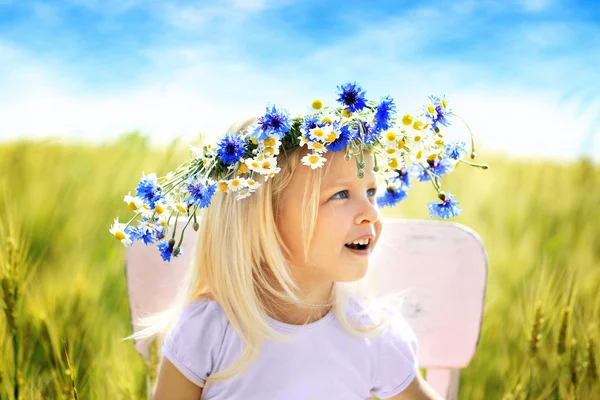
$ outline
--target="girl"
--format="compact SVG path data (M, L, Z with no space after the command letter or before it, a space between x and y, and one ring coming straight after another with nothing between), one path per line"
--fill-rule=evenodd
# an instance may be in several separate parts
M375 144L394 151L414 143L412 154L425 150L427 155L440 146L416 144L414 137L392 127L391 116L380 110L395 111L391 100L370 108L361 89L350 84L341 87L341 109L329 110L314 102L315 115L290 122L286 115L273 108L257 121L249 120L234 128L215 148L192 149L203 174L191 173L192 167L167 175L167 181L187 176L183 215L193 217L198 234L195 255L185 287L179 294L170 325L162 349L163 358L154 392L154 400L175 399L285 399L369 399L374 395L382 399L440 399L418 373L417 338L401 315L377 307L361 290L367 273L369 256L376 247L382 228L377 198L378 175L390 179L395 186L388 185L380 203L392 206L409 187L405 171L387 157L385 168L377 168ZM155 221L157 207L162 208L171 184L160 187L156 178L144 177L138 188L138 196L130 201L139 205L146 229L115 225L111 231L126 244L141 237L148 244L148 221ZM163 258L168 261L183 251L173 240L158 243ZM440 191L439 215L456 214L456 202ZM139 338L151 336L161 329L154 319L145 321L155 324L133 336ZM410 128L425 133L428 124L414 125L411 117ZM368 116L376 125L364 121L367 106L376 114ZM421 168L436 172L436 163L423 164ZM212 177L204 185L197 182L199 175ZM201 207L202 223L197 223L195 213ZM156 221L164 228L169 223L159 217ZM389 122L376 132L383 118ZM153 233L160 240L165 230ZM248 128L258 124L251 135ZM262 175L264 182L253 179Z

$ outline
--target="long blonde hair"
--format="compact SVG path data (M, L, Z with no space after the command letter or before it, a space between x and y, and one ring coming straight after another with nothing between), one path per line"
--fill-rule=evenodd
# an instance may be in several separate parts
M242 372L256 357L264 340L287 340L289 335L278 332L269 324L267 312L276 307L279 300L283 304L301 304L298 285L294 280L285 257L288 251L277 228L277 216L282 194L300 163L301 148L278 155L278 165L282 170L266 182L251 196L239 201L232 195L218 191L212 199L210 207L202 209L195 253L186 278L171 307L163 313L139 320L139 325L146 327L128 338L144 339L165 331L185 305L192 301L205 298L216 301L223 309L231 325L245 344L245 348L237 361L227 368L208 377L209 382L228 379ZM360 299L366 313L372 311L375 297L367 279L355 282L336 282L332 290L333 312L344 329L353 336L368 337L380 334L388 322L385 313L381 313L380 322L367 327L349 318L345 311L350 297L354 296ZM317 169L310 174L303 197L303 213L302 230L306 258L317 220L320 185L332 162L328 162L325 167ZM228 131L240 133L256 120L252 118L235 123ZM267 304L264 298L274 299L274 304Z

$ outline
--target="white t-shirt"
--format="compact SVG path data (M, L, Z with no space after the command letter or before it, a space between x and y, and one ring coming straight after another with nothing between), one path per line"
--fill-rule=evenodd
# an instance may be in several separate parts
M343 329L332 311L319 320L307 325L291 325L269 318L269 322L280 332L295 334L288 342L264 341L258 358L243 373L225 381L204 383L210 374L224 369L236 361L242 350L242 341L228 322L224 311L216 301L202 299L192 302L185 307L167 334L162 352L186 378L203 388L202 399L207 400L362 400L371 399L371 392L380 398L391 397L403 391L416 376L418 367L417 353L418 347L415 333L401 315L393 315L389 326L380 336L372 338L361 338L352 336ZM346 310L352 313L360 310L360 304L352 297Z

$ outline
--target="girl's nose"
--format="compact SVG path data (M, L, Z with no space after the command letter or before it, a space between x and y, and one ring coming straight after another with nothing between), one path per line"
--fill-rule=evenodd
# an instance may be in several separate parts
M361 207L354 222L358 225L365 224L372 224L378 221L380 217L380 211L374 198L367 198L361 202Z

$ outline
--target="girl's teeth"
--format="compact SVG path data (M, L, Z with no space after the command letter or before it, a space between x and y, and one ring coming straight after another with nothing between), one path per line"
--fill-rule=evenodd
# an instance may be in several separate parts
M347 244L356 244L365 245L369 243L370 241L370 239L361 239L363 240L354 241Z

